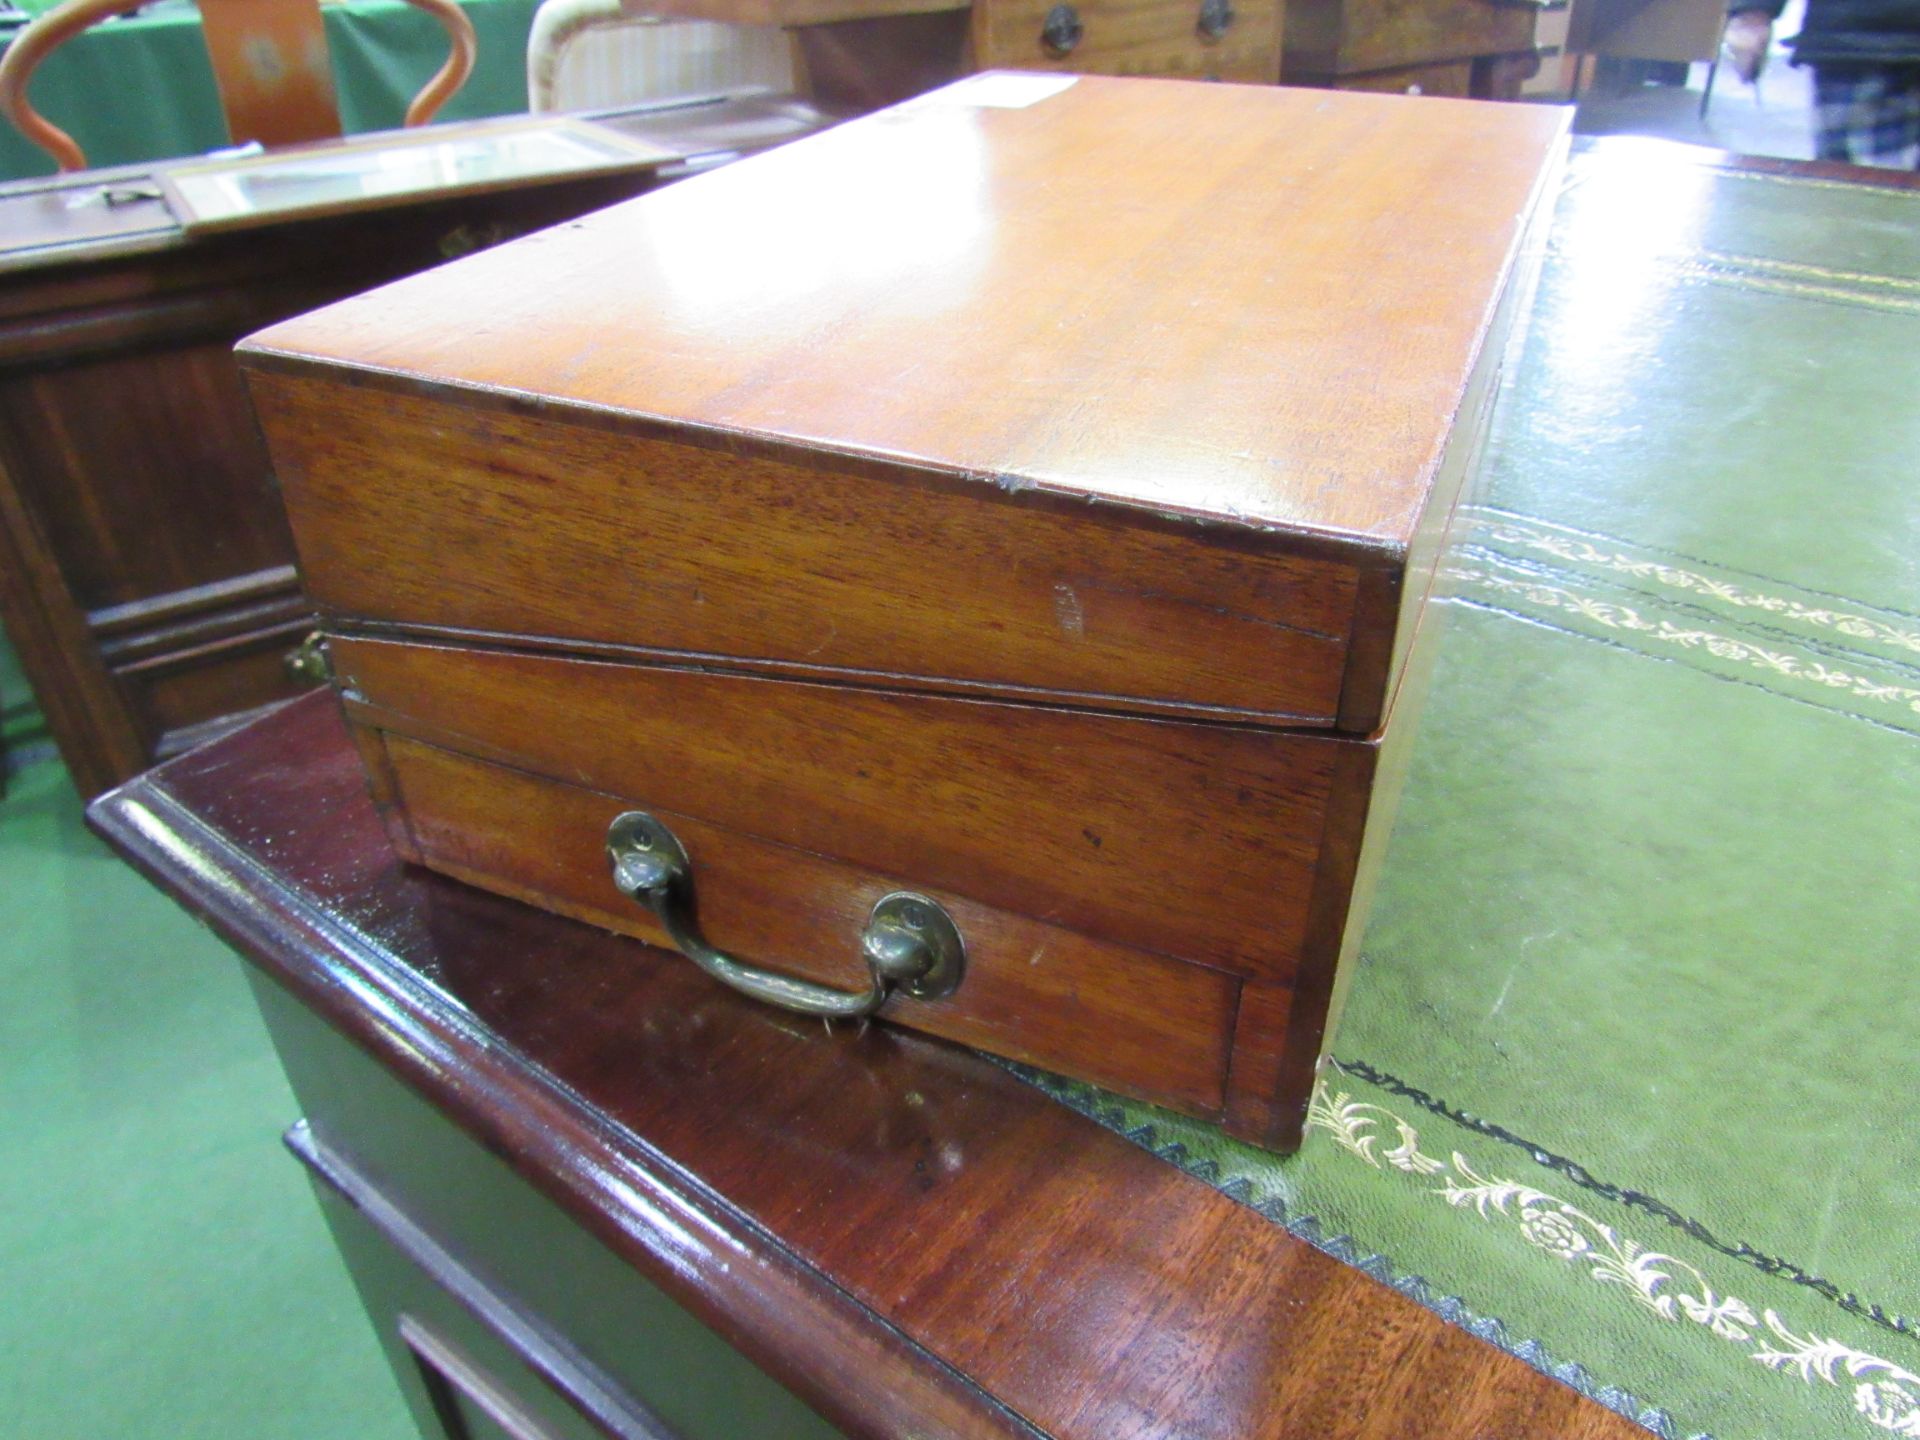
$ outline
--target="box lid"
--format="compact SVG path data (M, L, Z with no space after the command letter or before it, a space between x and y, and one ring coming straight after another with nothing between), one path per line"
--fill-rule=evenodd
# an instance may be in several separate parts
M1295 562L1307 570L1245 586L1254 624L1295 633L1263 706L1195 661L1192 679L1137 698L1365 731L1380 719L1417 605L1405 605L1410 557L1449 503L1441 473L1486 381L1497 310L1567 127L1564 113L1537 107L1166 81L990 74L612 209L273 327L242 346L254 368L351 376L356 384L421 392L821 469L841 467L1001 503L1009 526L1027 511L1160 531L1201 552ZM854 646L829 661L873 673L942 671L921 643L918 666ZM1087 694L1128 696L1124 637L1111 647L1112 684L1066 684ZM1061 645L1083 644L1100 617L1076 598L1079 614L1059 615ZM997 678L1013 689L1060 690L1042 667ZM1166 628L1147 627L1141 641L1165 650ZM971 577L943 576L956 604Z

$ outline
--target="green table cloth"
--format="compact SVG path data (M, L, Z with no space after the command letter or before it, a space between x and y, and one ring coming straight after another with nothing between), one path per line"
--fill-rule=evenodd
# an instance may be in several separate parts
M196 9L184 0L165 0L143 14L102 24L62 46L38 69L29 94L42 113L75 136L93 166L106 166L203 153L229 144ZM446 33L434 18L397 0L353 0L323 7L343 124L348 134L398 127L413 96L446 58ZM442 110L438 118L451 121L526 111L525 49L537 0L461 0L478 35L478 62L466 86ZM53 173L52 160L0 120L0 180Z
M1920 1051L1920 195L1710 164L1662 147L1612 143L1576 157L1562 196L1536 308L1498 407L1486 489L1448 559L1440 658L1358 976L1301 1154L1280 1161L1192 1122L1045 1076L1035 1082L1664 1434L1755 1440L1920 1435Z

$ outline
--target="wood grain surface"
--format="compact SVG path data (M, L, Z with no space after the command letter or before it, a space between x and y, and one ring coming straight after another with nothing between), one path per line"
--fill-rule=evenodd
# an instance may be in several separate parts
M973 102L977 80L527 240L269 329L245 346L252 364L309 369L326 361L366 371L392 388L460 387L473 405L593 412L663 425L717 449L749 436L812 457L850 455L1014 489L1036 488L1242 530L1289 532L1365 559L1400 553L1412 535L1527 221L1568 122L1559 110L1090 76L1021 109Z
M469 397L399 395L333 380L256 372L251 385L296 532L310 598L331 616L407 627L603 644L655 655L719 656L773 673L1036 696L1123 709L1163 707L1329 726L1337 714L1359 580L1339 561L1213 542L1191 528L1127 523L959 483L902 488L879 475L838 472L457 403Z
M1130 709L1168 706L1369 734L1384 716L1460 468L1482 426L1516 254L1560 144L1565 119L1531 111L1084 78L1024 109L971 103L965 86L655 196L266 332L244 346L314 592L336 616L479 634L609 644L840 677L985 689ZM764 222L800 194L823 223L805 242Z
M967 946L966 975L955 994L933 1003L898 994L886 1005L885 1019L1035 1064L1103 1079L1194 1115L1219 1116L1239 983L1225 974L1128 947L1113 945L914 882L953 917ZM634 800L552 782L392 735L386 743L413 854L448 874L671 949L673 944L649 911L614 890L603 848L608 826ZM742 835L672 811L649 807L689 850L701 932L710 943L757 965L858 992L870 982L858 941L872 904L907 881Z
M549 1196L607 1247L606 1264L635 1267L851 1435L1086 1440L1620 1440L1645 1433L957 1048L879 1027L828 1035L719 990L678 957L397 864L363 791L359 763L328 703L307 700L98 803L93 820L114 842L277 982ZM399 1198L431 1206L435 1178L401 1134L370 1124L348 1129L359 1164L395 1181Z
M1138 718L488 650L339 637L331 645L337 675L357 714L385 729L876 872L899 877L1101 939L1228 971L1291 981L1307 942L1336 770L1352 761L1370 769L1372 743L1340 737ZM1341 805L1365 807L1365 775L1345 776Z
M816 948L883 876L976 906L1001 936L981 957L996 986L1048 946L1123 1038L1095 1056L1057 1005L961 1003L936 1028L1196 1111L1282 1149L1296 1145L1352 912L1377 742L1455 499L1485 421L1520 253L1560 148L1564 116L1137 81L1001 75L896 109L741 166L274 329L243 346L313 594L330 618L339 684L367 725L705 826L748 961L776 966ZM511 852L479 776L386 747L410 851L454 873L603 920L574 875ZM1089 941L1270 983L1242 1024L1238 984L1169 984L1163 1010L1200 1026L1182 1045L1154 1045L1138 963L1098 981ZM768 225L802 195L818 231ZM827 862L823 871L753 852L755 841ZM529 801L552 824L580 798Z
M658 942L667 937L610 889L600 844L615 813L634 807L659 813L692 849L709 940L748 963L860 989L853 939L870 903L894 888L922 889L964 918L971 977L963 995L936 1004L892 1003L884 1018L1083 1077L1226 1124L1233 1133L1283 1151L1296 1148L1339 985L1366 921L1363 855L1384 846L1395 785L1374 802L1374 772L1383 749L1398 770L1412 744L1411 716L1380 742L1329 735L1101 714L488 649L336 635L331 653L355 726L393 733L367 748L376 792L407 857L501 892Z

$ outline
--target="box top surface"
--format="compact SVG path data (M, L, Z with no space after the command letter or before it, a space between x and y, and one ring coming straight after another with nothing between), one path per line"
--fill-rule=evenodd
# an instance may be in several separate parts
M777 449L848 455L1254 530L1287 532L1391 557L1408 548L1526 223L1567 126L1562 111L1537 107L1183 82L997 74L975 77L920 100L270 328L243 346L258 364L349 366L407 388L472 387L666 425L703 444L750 436Z

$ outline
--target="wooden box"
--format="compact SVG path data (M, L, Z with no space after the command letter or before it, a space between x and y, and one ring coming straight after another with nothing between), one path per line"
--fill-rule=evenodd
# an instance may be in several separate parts
M1279 1148L1296 1144L1370 859L1384 837L1386 778L1411 726L1404 680L1441 540L1484 422L1524 249L1563 144L1564 115L1541 109L1162 81L992 75L268 330L242 347L344 703L401 853L436 869L659 944L674 936L713 969L831 987L894 1021L1150 1098ZM938 953L942 915L959 930L964 963ZM630 810L651 814L653 850L638 847Z

